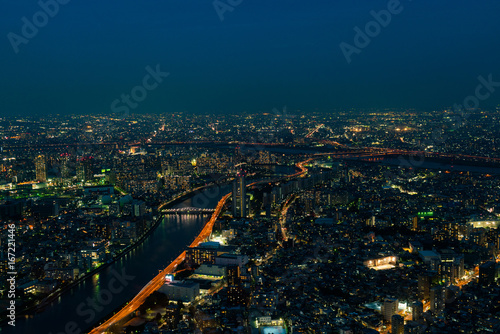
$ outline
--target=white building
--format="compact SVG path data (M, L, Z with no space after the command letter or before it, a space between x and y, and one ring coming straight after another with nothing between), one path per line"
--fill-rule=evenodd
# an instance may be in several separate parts
M187 303L191 302L199 295L200 291L199 284L191 281L172 281L162 286L159 291L167 295L170 300L176 300L176 301L180 300Z

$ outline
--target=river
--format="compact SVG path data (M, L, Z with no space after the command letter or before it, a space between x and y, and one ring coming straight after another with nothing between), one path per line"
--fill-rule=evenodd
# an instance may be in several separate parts
M203 215L167 215L152 234L141 244L124 257L98 273L86 279L79 284L63 294L42 312L26 319L16 319L16 327L8 326L1 329L0 333L31 334L72 334L83 333L89 330L101 320L120 306L130 300L155 276L182 252L193 241L209 218L211 214ZM222 196L230 192L230 186L208 188L196 195L174 206L174 208L185 207L214 208ZM116 278L121 275L121 280Z

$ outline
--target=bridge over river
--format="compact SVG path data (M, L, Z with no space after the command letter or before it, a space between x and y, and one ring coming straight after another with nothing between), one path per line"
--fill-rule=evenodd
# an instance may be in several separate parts
M204 208L190 207L181 207L179 208L174 208L162 210L163 215L164 214L209 214L214 213L215 209Z

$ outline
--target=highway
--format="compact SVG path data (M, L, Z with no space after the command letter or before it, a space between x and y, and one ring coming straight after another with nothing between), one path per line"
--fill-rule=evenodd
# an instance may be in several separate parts
M165 283L165 275L173 273L179 264L180 265L185 259L186 251L184 251L167 267L148 283L136 296L135 298L122 309L101 325L95 328L89 333L92 334L105 333L106 329L115 324L123 320L141 306L148 296L159 289ZM232 193L227 194L219 201L217 206L209 221L205 225L203 229L197 237L189 247L196 247L210 236L215 222L220 214L224 205Z
M279 223L283 238L284 242L288 240L287 231L285 227L286 219L288 210L293 202L297 199L297 195L291 195L285 202L282 207L280 212Z
M306 138L311 138L313 134L317 132L321 128L325 125L323 124L319 124L319 125L308 133L305 137Z
M123 320L132 313L139 308L139 307L151 293L158 290L164 283L164 279L165 275L173 273L177 267L185 260L186 251L184 251L167 267L162 271L142 289L136 297L125 307L104 323L90 332L92 334L105 333L106 329L113 325ZM195 247L209 238L212 232L213 227L224 206L232 193L228 193L219 201L215 210L210 219L197 237L189 247ZM316 158L325 155L344 155L355 156L355 155L367 157L383 154L423 154L427 156L435 156L440 154L429 154L429 152L412 152L397 150L383 150L386 152L381 152L378 148L376 152L360 152L352 153L344 152L315 154ZM298 163L295 166L301 170L284 178L288 179L296 177L304 176L307 171L305 165L314 159L313 157ZM283 229L282 219L286 216L286 212L289 206L293 201L294 198L289 198L286 202L282 209L280 221L283 235L286 241L286 233ZM457 285L460 287L470 282L472 278L462 281ZM259 181L246 185L249 187L261 183L265 183L270 181ZM424 311L430 309L430 302L424 303ZM390 332L392 328L388 327L383 331ZM478 157L462 156L469 158L485 158L483 157ZM409 319L408 313L404 318ZM491 160L496 161L496 159Z
M186 255L186 251L184 251L168 266L163 270L146 285L127 305L102 324L90 331L89 334L96 334L105 333L108 328L123 321L143 304L148 296L159 289L165 282L165 275L172 274L175 270L185 259ZM195 247L209 238L212 232L213 227L223 208L232 193L228 193L219 201L211 217L195 240L191 244L189 247ZM286 178L295 177L303 175L307 172L307 168L303 166L314 158L309 159L295 164L301 171L285 177ZM270 182L268 181L259 181L246 185L249 187L261 183ZM163 208L165 205L161 205L159 209Z

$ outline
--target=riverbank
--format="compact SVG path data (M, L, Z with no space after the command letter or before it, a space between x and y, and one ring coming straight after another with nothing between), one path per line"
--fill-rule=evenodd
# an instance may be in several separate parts
M114 314L100 325L91 330L88 334L97 334L104 333L109 327L122 321L141 306L148 296L155 291L157 291L164 283L164 279L165 275L173 273L178 266L185 260L186 251L183 251L175 260L155 277L133 298L129 304L118 312ZM232 194L231 192L222 197L222 198L218 203L213 214L199 234L189 247L195 247L208 238L212 232L214 224L221 213L224 206ZM306 174L307 169L304 165L313 160L313 157L298 163L295 166L298 171L295 173L280 177L272 181L273 182L277 182L281 180L288 180L292 178L301 176ZM263 180L261 181L252 182L246 186L249 187L262 183L270 182L269 180Z
M41 312L29 317L17 318L16 327L6 326L2 329L2 333L9 334L33 334L33 328L37 329L37 333L58 333L65 332L65 324L70 323L76 323L83 333L90 330L104 318L116 312L118 308L133 299L146 284L186 249L201 231L212 214L213 211L208 214L197 214L165 215L156 229L143 243L127 255L64 294ZM230 191L231 187L226 185L221 187L212 187L178 202L174 203L173 208L192 207L208 208L213 210L223 195ZM118 282L125 282L127 288L122 288ZM112 291L112 298L107 298ZM97 307L92 306L94 302ZM93 311L91 315L89 310Z
M124 319L141 306L149 295L160 288L164 283L164 279L165 275L170 274L185 260L186 251L183 251L179 256L145 286L130 302L126 307L113 315L107 320L100 325L87 333L94 334L103 333L108 328L114 324ZM218 203L215 211L207 222L202 230L195 240L191 244L189 247L195 247L209 237L211 233L216 220L221 213L223 207L231 195L230 193L224 196Z
M161 212L161 210L170 208L190 197L195 196L204 190L211 187L221 185L215 184L210 184L198 187L186 193L184 193L164 203L159 206L159 216L146 232L139 237L134 243L124 248L122 251L107 262L80 277L76 280L61 288L54 293L46 297L36 304L19 311L16 317L21 318L31 317L37 314L43 313L47 307L48 307L62 296L70 291L90 278L100 273L104 270L129 254L143 244L148 238L156 230L163 220L164 216ZM2 320L0 326L4 326L6 324L6 320Z

